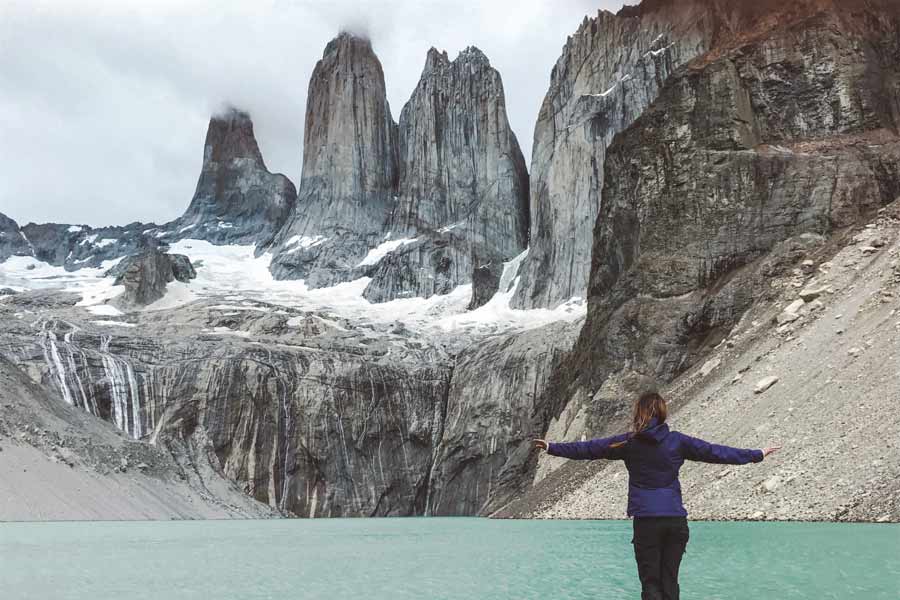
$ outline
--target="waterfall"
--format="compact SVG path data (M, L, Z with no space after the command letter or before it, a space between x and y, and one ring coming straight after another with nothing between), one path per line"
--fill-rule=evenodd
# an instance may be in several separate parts
M105 374L110 384L110 395L112 402L111 410L113 423L121 430L128 432L127 403L128 389L124 381L121 367L113 356L106 354L101 356Z
M91 414L99 417L99 412L93 394L88 394L86 391L77 367L75 363L75 353L77 352L81 358L82 367L88 374L86 358L84 352L73 343L74 332L78 330L70 324L74 329L64 335L64 346L66 350L68 367L67 372L76 383L81 396L81 406Z
M75 361L75 354L80 355L82 371L87 369L86 355L74 343L74 335L79 329L70 323L65 323L72 329L64 334L62 343L58 339L56 333L47 329L47 322L43 321L41 325L40 342L51 377L55 380L63 396L64 401L68 404L82 408L95 416L100 415L92 394L86 390Z
M62 362L57 344L56 334L51 331L46 331L44 323L42 326L41 345L44 352L45 361L48 365L51 375L56 381L62 393L66 403L74 406L74 399L66 381L66 372Z
M112 336L102 336L100 346L101 359L106 377L110 383L110 393L112 404L112 419L117 427L135 439L139 439L145 434L141 416L140 392L133 368L130 363L109 353L109 346Z
M69 405L81 408L95 416L101 416L96 399L96 385L91 377L91 372L86 353L75 341L75 335L80 329L71 323L63 322L69 329L60 341L57 334L47 325L51 322L42 320L38 337L50 375L60 390L64 401ZM105 335L100 338L99 353L105 377L109 382L111 406L111 420L117 427L135 439L140 439L147 432L142 418L141 389L132 365L126 360L116 357L108 351L113 336ZM96 351L88 349L94 357Z
M128 388L130 392L132 412L132 429L131 434L135 439L139 439L143 436L143 431L140 412L140 406L138 388L133 369L130 363L123 361L125 365L125 370L128 383Z

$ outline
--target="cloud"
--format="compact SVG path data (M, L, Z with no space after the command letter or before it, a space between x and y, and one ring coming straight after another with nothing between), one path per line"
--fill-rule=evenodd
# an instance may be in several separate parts
M503 77L510 120L527 157L530 153L534 123L549 81L549 75L567 35L573 33L584 16L600 8L617 9L618 1L491 0L354 1L268 0L241 2L157 0L153 2L86 0L67 2L8 0L0 4L0 192L0 211L23 223L29 220L118 225L136 220L162 222L178 216L190 201L201 165L203 141L209 116L231 103L250 112L267 166L299 183L305 103L309 77L327 42L342 29L368 35L383 64L389 100L395 120L418 80L428 47L446 49L451 57L470 44L482 49Z

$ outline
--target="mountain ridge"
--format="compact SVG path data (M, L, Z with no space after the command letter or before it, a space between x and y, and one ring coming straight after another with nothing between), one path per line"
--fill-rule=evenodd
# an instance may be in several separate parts
M563 47L539 116L530 176L505 113L502 80L483 52L467 48L452 62L445 52L429 49L417 87L395 123L384 93L383 72L369 41L344 33L330 43L310 81L308 143L315 147L289 215L287 181L266 171L249 116L238 110L211 118L193 221L100 228L60 224L26 225L0 220L0 354L56 401L112 423L138 444L168 450L184 473L207 473L209 482L230 483L280 515L311 516L502 514L534 499L541 515L580 515L595 481L569 497L545 495L550 484L580 485L594 473L536 458L529 440L603 434L624 422L629 398L651 379L670 387L683 414L716 431L760 444L767 431L794 431L810 449L822 449L821 433L782 415L780 428L749 430L760 418L740 377L721 403L692 378L738 361L754 368L756 346L738 344L745 335L769 335L787 346L832 305L826 284L876 263L879 287L845 288L847 306L875 304L887 324L897 268L895 201L900 195L900 75L900 19L881 2L838 3L849 9L820 11L821 2L785 4L766 16L759 6L697 0L689 5L649 1L642 11L585 19ZM787 503L777 490L750 499L766 517L837 518L832 508L870 495L853 519L900 518L883 487L855 480L853 486L833 492L826 512L805 492ZM750 519L757 512L735 511L728 493L701 494L698 508L703 514ZM804 470L787 452L765 466L784 483ZM239 214L249 189L271 217L246 219ZM852 337L895 353L896 338ZM790 406L807 414L819 399L802 394ZM880 369L871 375L892 390L897 374ZM816 392L830 408L840 393L826 386ZM112 278L127 270L130 292ZM891 474L897 455L891 448L884 473ZM834 428L838 410L821 415ZM742 479L741 495L756 485Z

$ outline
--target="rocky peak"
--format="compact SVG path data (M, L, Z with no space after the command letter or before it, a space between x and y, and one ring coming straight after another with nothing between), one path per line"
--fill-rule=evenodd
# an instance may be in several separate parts
M488 67L490 66L490 62L488 58L480 49L475 46L469 46L460 52L454 62L471 63L477 63L482 64Z
M327 183L330 199L359 199L359 195L372 194L379 195L394 188L397 180L396 149L396 129L386 97L383 70L369 40L343 31L327 45L322 58L316 65L309 84L305 126L303 173L301 181L301 197L320 196L320 191L312 182Z
M223 113L214 115L210 120L204 148L204 164L205 168L209 163L227 163L236 159L248 159L254 162L260 168L265 169L265 165L254 134L252 121L248 113L233 107L228 107Z
M30 244L19 227L16 221L0 213L0 262L4 261L11 256L29 256L33 254Z
M400 160L402 167L399 206L395 215L394 230L401 233L410 233L456 225L483 210L479 217L506 220L502 237L510 240L509 252L524 249L527 226L526 201L523 196L527 191L527 171L517 140L508 123L502 79L485 55L476 47L467 47L451 63L446 54L430 49L419 83L400 115ZM494 180L499 169L500 181Z
M420 81L400 115L399 134L401 175L398 201L391 224L391 236L418 240L404 246L374 276L365 297L377 302L410 295L425 296L446 293L461 284L472 282L474 268L492 266L484 271L497 276L479 280L496 281L503 263L525 250L528 224L527 198L528 175L518 142L508 123L502 79L481 50L469 46L450 62L445 52L429 49ZM477 304L492 295L491 290L481 290Z
M436 68L441 68L447 65L449 65L450 61L446 50L442 51L437 50L435 47L431 47L427 53L425 66L423 70L423 76L427 73Z
M232 107L210 119L204 149L204 160L195 193L185 215L168 226L175 238L187 236L208 240L214 243L248 243L267 244L282 226L296 203L296 192L294 186L284 175L271 173L267 170L256 140L250 114Z
M305 119L303 169L298 198L298 207L276 241L277 250L272 265L273 274L279 278L302 278L315 288L349 279L368 251L383 239L394 201L399 173L397 154L397 129L387 100L382 67L368 39L344 32L328 44L310 79ZM317 239L315 246L302 242Z

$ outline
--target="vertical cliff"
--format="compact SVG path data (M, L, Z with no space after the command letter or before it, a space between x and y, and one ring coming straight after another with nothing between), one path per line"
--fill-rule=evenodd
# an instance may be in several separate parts
M530 196L531 226L529 254L522 268L522 279L513 303L520 308L553 307L573 297L585 297L590 266L591 234L601 204L606 150L615 135L633 122L655 98L664 82L676 68L704 51L708 45L708 15L702 12L683 14L669 8L631 16L628 12L616 16L602 10L594 19L587 19L567 41L551 75L550 87L541 107L534 133Z
M448 384L446 414L430 475L428 515L462 515L485 514L506 503L531 485L530 468L533 455L530 441L542 431L553 408L545 392L560 359L572 348L582 324L580 320L573 323L561 322L528 331L494 336L474 344L456 357L453 373Z
M272 271L276 277L284 279L304 279L313 287L321 287L349 279L370 248L382 241L396 197L398 178L397 126L393 119L386 97L383 70L368 40L343 32L328 44L321 59L316 65L309 84L305 121L303 167L296 210L275 241Z
M531 173L531 223L530 248L514 303L519 308L553 307L573 297L585 297L590 269L593 228L602 205L607 149L616 134L627 128L654 100L674 70L711 50L719 53L763 34L775 24L801 20L812 14L834 10L832 0L800 0L788 3L765 0L758 2L739 2L732 0L655 0L625 8L615 15L602 10L595 19L586 19L574 35L569 38L551 74L551 82L535 126ZM865 3L849 0L861 7Z
M300 516L404 516L425 514L431 467L442 432L450 373L447 357L439 348L419 344L385 331L375 331L313 313L262 310L238 312L209 303L199 303L171 311L133 312L126 318L138 327L111 326L71 307L77 298L47 299L24 292L0 304L4 335L0 341L0 356L7 357L63 402L110 422L133 439L146 441L165 450L189 471L214 471L237 483L246 494L274 508ZM43 316L37 321L27 323L12 316L24 308L35 309L40 305Z
M475 305L487 299L504 263L525 250L528 226L528 177L523 156L508 121L501 77L481 51L469 47L453 61L435 49L429 51L420 81L401 114L399 128L393 122L386 99L382 69L368 41L345 33L330 43L311 77L307 109L303 170L296 213L278 237L272 271L278 278L303 278L314 288L364 276L373 278L364 295L373 303L404 297L444 294L472 280L479 267L497 276L483 279Z
M502 264L522 252L527 242L528 218L527 204L528 174L516 137L509 126L501 77L481 51L470 46L451 62L445 53L430 49L420 81L401 113L399 126L400 174L399 196L390 225L391 238L415 240L395 250L392 256L376 269L365 297L378 302L405 296L427 296L446 293L461 284L472 282L474 269L490 265L499 273Z
M643 115L613 140L606 159L603 198L594 233L587 320L573 352L566 357L551 386L559 421L580 424L567 435L600 432L627 412L627 397L649 378L665 384L684 372L725 339L753 303L773 301L772 279L800 269L799 261L829 237L867 218L900 196L900 141L897 102L900 8L894 3L848 1L793 3L760 19L727 21L740 24L729 36L719 35L712 49L675 72Z
M850 1L812 5L796 20L773 20L763 32L751 31L738 44L717 48L692 68L681 69L646 113L614 142L607 160L605 198L595 232L588 316L581 343L595 366L594 379L626 363L667 380L693 362L704 338L715 339L735 323L753 299L754 284L742 276L780 241L805 233L826 234L850 224L900 196L900 146L897 105L899 8L876 3L863 5Z
M193 198L185 214L167 227L173 234L209 240L215 243L250 243L267 244L294 210L297 193L292 183L283 175L270 173L267 169L255 138L251 118L247 113L230 107L222 115L214 115L210 120L205 143L202 169Z

